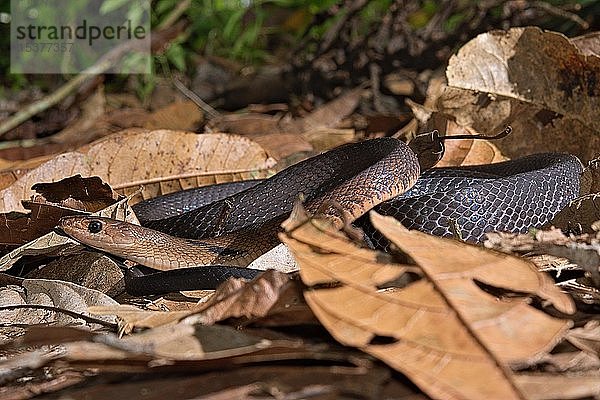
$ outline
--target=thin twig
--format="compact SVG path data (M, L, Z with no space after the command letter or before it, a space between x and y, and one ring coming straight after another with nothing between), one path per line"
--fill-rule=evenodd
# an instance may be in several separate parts
M220 113L212 107L207 103L202 100L196 93L189 89L180 81L176 78L172 78L174 86L199 107L208 114L212 118L220 117Z
M554 6L553 5L543 1L535 1L531 3L532 8L538 8L543 10L550 14L573 21L577 24L583 29L589 29L589 24L584 20L576 14L562 9Z
M82 319L89 323L93 323L98 324L116 331L118 328L117 324L112 323L96 318L76 312L52 306L32 304L18 304L16 305L0 306L0 311L19 309L37 309L56 312L68 315L74 318Z

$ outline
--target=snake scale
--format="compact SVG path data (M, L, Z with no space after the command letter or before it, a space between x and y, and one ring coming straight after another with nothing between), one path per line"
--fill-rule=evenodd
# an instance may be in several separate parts
M209 264L246 265L253 259L278 244L277 234L280 224L289 214L296 199L302 193L307 211L314 212L325 202L338 203L365 232L368 239L377 248L385 248L386 242L370 225L364 215L373 208L382 214L394 216L410 229L416 229L440 236L452 236L452 222L458 227L464 239L474 243L481 242L486 232L493 231L523 232L532 227L541 227L578 195L582 165L575 156L559 153L544 153L495 164L449 168L432 168L421 173L416 155L404 142L393 138L380 138L344 145L289 167L268 179L196 189L165 196L141 203L133 208L146 228L103 218L74 216L63 218L58 225L66 234L87 245L148 266L164 270ZM330 210L328 216L337 226L343 225L335 210Z

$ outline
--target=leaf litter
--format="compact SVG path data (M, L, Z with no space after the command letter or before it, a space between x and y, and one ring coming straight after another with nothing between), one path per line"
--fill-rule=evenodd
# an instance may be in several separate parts
M197 385L187 391L195 396L247 396L279 390L291 396L334 396L342 393L361 398L405 397L563 399L598 395L599 335L597 326L598 276L595 197L598 179L591 171L585 194L557 224L566 229L582 225L585 236L540 229L528 235L490 234L486 246L505 253L408 231L387 218L372 214L373 223L398 249L391 255L368 250L317 219L294 221L295 227L282 235L300 266L299 276L269 270L252 281L230 280L212 293L174 293L159 297L133 298L123 293L123 266L103 255L88 252L51 232L0 258L0 268L12 275L1 276L4 304L22 307L1 311L6 320L1 347L10 357L0 363L0 379L8 384L0 389L0 397L28 398L33 393L63 392L88 397L91 375L121 377L110 384L95 383L103 398L137 393L150 386L158 398L177 384ZM130 214L124 200L104 209L119 197L96 186L87 186L88 200L74 195L82 183L75 178L30 201L33 184L56 181L72 175L99 176L117 192L131 196L131 202L201 185L270 176L276 159L281 167L342 143L391 134L406 117L356 114L371 90L361 87L317 108L292 117L280 107L248 107L265 114L224 114L207 122L203 135L189 132L206 123L205 115L188 101L166 102L151 114L134 102L128 108L99 112L107 104L100 89L83 108L79 119L56 136L54 145L77 147L119 127L131 129L117 132L68 153L20 162L1 162L3 211L30 211L21 221L4 216L12 247L41 235L65 212L97 212L126 219ZM587 160L598 154L597 131L598 95L591 78L598 73L597 34L572 39L535 28L512 28L504 32L486 32L465 45L451 60L444 76L431 77L423 106L407 98L414 117L396 136L404 137L435 128L446 134L493 133L510 123L516 133L500 142L449 141L444 166L495 162L524 152L569 151ZM22 278L17 271L28 266L32 256L57 258ZM56 373L23 385L18 380L43 369ZM410 80L392 87L398 92L415 94L414 80ZM129 383L127 377L140 372L151 378ZM386 86L394 83L392 74L385 77ZM552 79L538 79L541 70ZM554 280L537 269L553 272ZM20 232L19 223L32 231ZM180 376L160 375L184 371Z

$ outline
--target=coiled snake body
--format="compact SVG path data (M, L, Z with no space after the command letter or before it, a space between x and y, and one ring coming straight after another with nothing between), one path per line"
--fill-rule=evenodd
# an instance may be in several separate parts
M96 217L64 217L59 226L69 235L89 246L159 269L170 269L214 263L244 265L278 243L277 234L280 224L289 214L296 199L302 193L307 211L314 212L325 202L337 202L364 229L376 247L385 246L385 242L369 225L367 218L359 218L373 207L380 213L394 216L410 229L416 229L442 236L452 235L450 227L453 220L467 241L479 243L487 232L496 230L518 232L543 225L578 195L582 166L577 158L567 154L552 153L540 154L496 164L456 168L436 168L420 173L417 157L402 141L391 138L382 138L342 146L292 166L266 180L204 188L152 200L134 208L146 228ZM339 226L343 223L332 209L329 218ZM207 192L212 202L205 204L197 198L204 198Z

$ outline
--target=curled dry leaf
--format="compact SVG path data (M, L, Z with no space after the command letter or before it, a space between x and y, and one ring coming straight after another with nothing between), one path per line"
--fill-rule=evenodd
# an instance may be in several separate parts
M417 263L426 277L406 286L384 291L378 289L392 286L410 267L391 262L384 254L360 248L319 220L308 221L279 236L291 249L300 265L301 279L312 289L305 292L306 301L321 322L337 340L344 344L354 346L377 357L405 374L425 392L434 398L522 398L505 364L532 363L556 344L569 326L569 322L553 318L529 306L524 298L499 301L479 288L475 281L504 289L534 294L553 303L562 312L574 312L573 302L552 285L552 281L523 260L447 239L441 239L417 232L408 232L393 219L372 213L373 224Z
M499 130L506 124L513 125L514 133L502 141L502 150L510 155L547 151L567 151L586 159L592 159L600 149L598 110L600 106L600 56L583 54L577 46L562 34L544 31L533 27L483 33L467 43L450 60L447 70L448 86L437 102L439 111L453 116L460 125L473 127L479 131Z
M444 156L436 166L439 167L489 164L506 160L497 147L491 141L483 140L466 140L449 140L444 143L445 149ZM473 129L459 126L453 121L447 121L446 136L469 134L473 135L482 133L473 131ZM486 134L492 134L495 132L483 132Z
M64 344L65 352L64 357L65 361L98 361L105 362L110 365L110 360L117 361L125 359L132 362L139 357L150 357L147 361L153 358L166 358L172 360L198 360L230 357L253 353L269 347L272 343L265 339L255 337L226 326L196 326L184 324L174 324L147 330L141 333L121 338L111 335L95 335L93 342L73 342Z
M494 143L486 140L474 140L463 139L459 140L448 140L444 142L444 146L445 150L442 159L434 166L438 167L461 166L487 164L506 160ZM444 114L437 112L423 105L411 101L406 103L408 103L419 122L420 128L420 132L429 132L435 129L439 131L443 136L464 135L472 135L481 134L492 135L496 132L477 132L473 128L465 126L461 126Z
M15 213L0 214L0 244L16 246L24 244L50 232L54 229L61 217L78 213L74 210L93 212L98 211L116 202L119 196L97 177L83 178L78 175L57 182L45 184L37 184L32 187L37 193L31 201L22 201L23 206L31 212L27 214Z
M65 236L52 231L27 243L19 247L0 257L0 271L5 271L15 264L21 257L43 255L50 257L55 256L61 256L73 254L78 252L84 247L80 243L66 236ZM128 199L125 198L92 215L95 215L127 221L133 223L139 223L129 208L127 203Z
M94 307L89 310L100 315L116 315L124 321L128 332L135 328L154 328L185 319L185 324L195 324L210 325L231 318L237 318L246 320L253 320L284 312L302 302L300 290L297 282L291 279L289 275L277 271L269 270L249 282L242 279L231 279L220 285L208 301L184 311L169 311L165 312L147 311L126 305L106 307Z
M152 197L182 189L226 181L264 177L268 174L267 168L273 167L273 162L259 145L245 138L233 135L215 133L200 135L188 132L163 130L151 131L134 130L121 132L101 139L76 151L59 155L23 175L8 187L0 191L0 211L23 210L20 200L30 198L32 185L39 182L51 182L76 174L87 176L97 175L115 189L127 194L137 191L140 185L144 185L143 197Z

